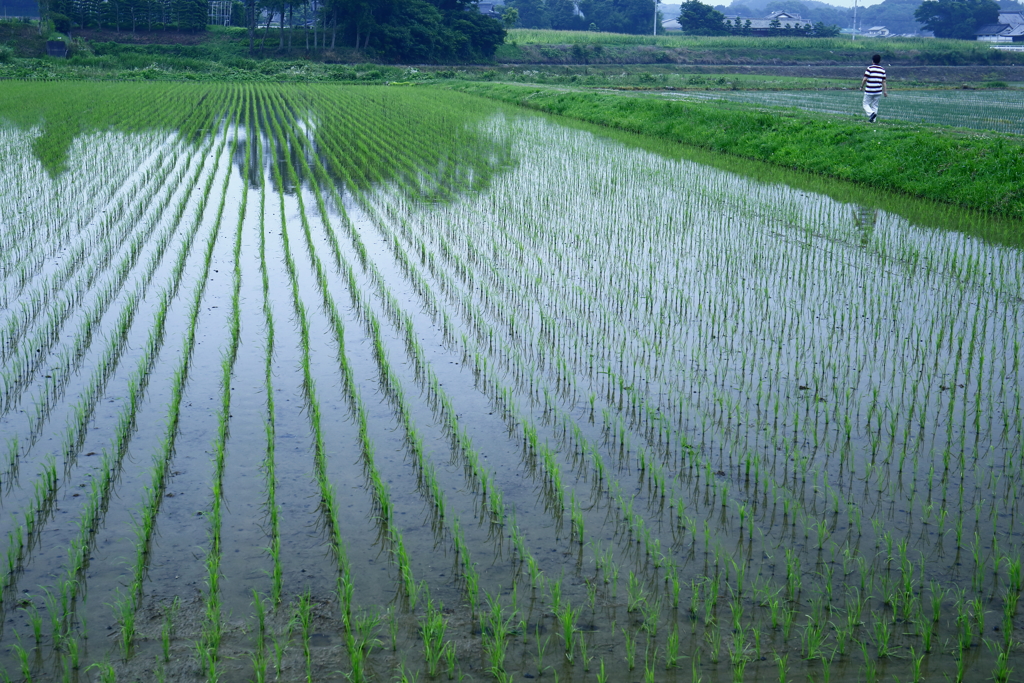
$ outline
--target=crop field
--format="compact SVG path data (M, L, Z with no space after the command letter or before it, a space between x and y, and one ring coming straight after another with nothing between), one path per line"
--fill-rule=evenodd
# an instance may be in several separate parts
M696 163L676 148L656 149L449 91L422 88L291 85L0 83L0 364L0 580L0 681L768 681L1011 680L1023 672L1022 541L1024 266L1017 224L996 244L942 226L986 220L948 207L927 227L886 211Z
M881 100L878 118L994 131L1024 136L1024 90L973 91L953 90L926 91L922 90L904 91L890 89L890 96ZM796 107L804 110L846 115L860 115L863 95L859 90L851 91L817 91L697 92L671 93L670 98L712 99L786 107Z

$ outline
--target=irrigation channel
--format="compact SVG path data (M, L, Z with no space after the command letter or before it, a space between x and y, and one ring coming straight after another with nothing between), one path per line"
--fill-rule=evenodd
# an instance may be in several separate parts
M570 681L1007 680L1024 672L1020 508L1024 469L1021 346L1024 335L1024 252L1010 240L985 239L720 168L451 92L407 88L217 84L5 84L0 147L0 240L2 592L0 646L3 681L546 680Z

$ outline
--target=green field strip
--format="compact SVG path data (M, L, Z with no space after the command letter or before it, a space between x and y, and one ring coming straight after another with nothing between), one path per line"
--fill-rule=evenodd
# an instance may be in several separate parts
M1017 92L968 92L954 90L936 91L902 91L897 88L884 100L880 114L884 118L938 125L997 131L1017 135L1024 135L1024 96ZM861 92L849 91L807 92L711 93L673 93L670 98L709 100L721 100L779 107L795 107L806 110L849 116L860 116Z

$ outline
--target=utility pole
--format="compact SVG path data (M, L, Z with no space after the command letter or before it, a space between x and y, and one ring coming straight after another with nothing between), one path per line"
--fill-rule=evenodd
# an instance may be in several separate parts
M654 5L653 29L653 33L652 35L656 36L657 34L658 19L657 16L658 12L657 8L658 2L655 0Z
M856 29L857 24L856 20L857 8L857 0L854 0L854 8L853 27L851 35L854 42L856 35L857 27Z

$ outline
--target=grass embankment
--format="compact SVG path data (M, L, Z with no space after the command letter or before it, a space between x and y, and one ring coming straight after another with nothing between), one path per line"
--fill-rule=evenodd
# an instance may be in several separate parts
M970 41L923 38L899 38L851 40L847 38L808 38L733 36L711 37L672 35L646 36L577 31L552 31L513 29L495 55L496 61L506 63L636 64L641 63L745 65L756 64L783 65L838 65L868 63L872 54L880 53L886 63L898 63L904 66L940 65L949 66L978 65L1024 65L1024 54L991 49L991 45Z
M873 187L1018 218L1024 217L1024 138L900 122L882 122L872 125L860 118L761 107L725 102L678 102L605 93L573 92L504 84L459 84L451 86L464 92L593 123L826 176L842 179Z

